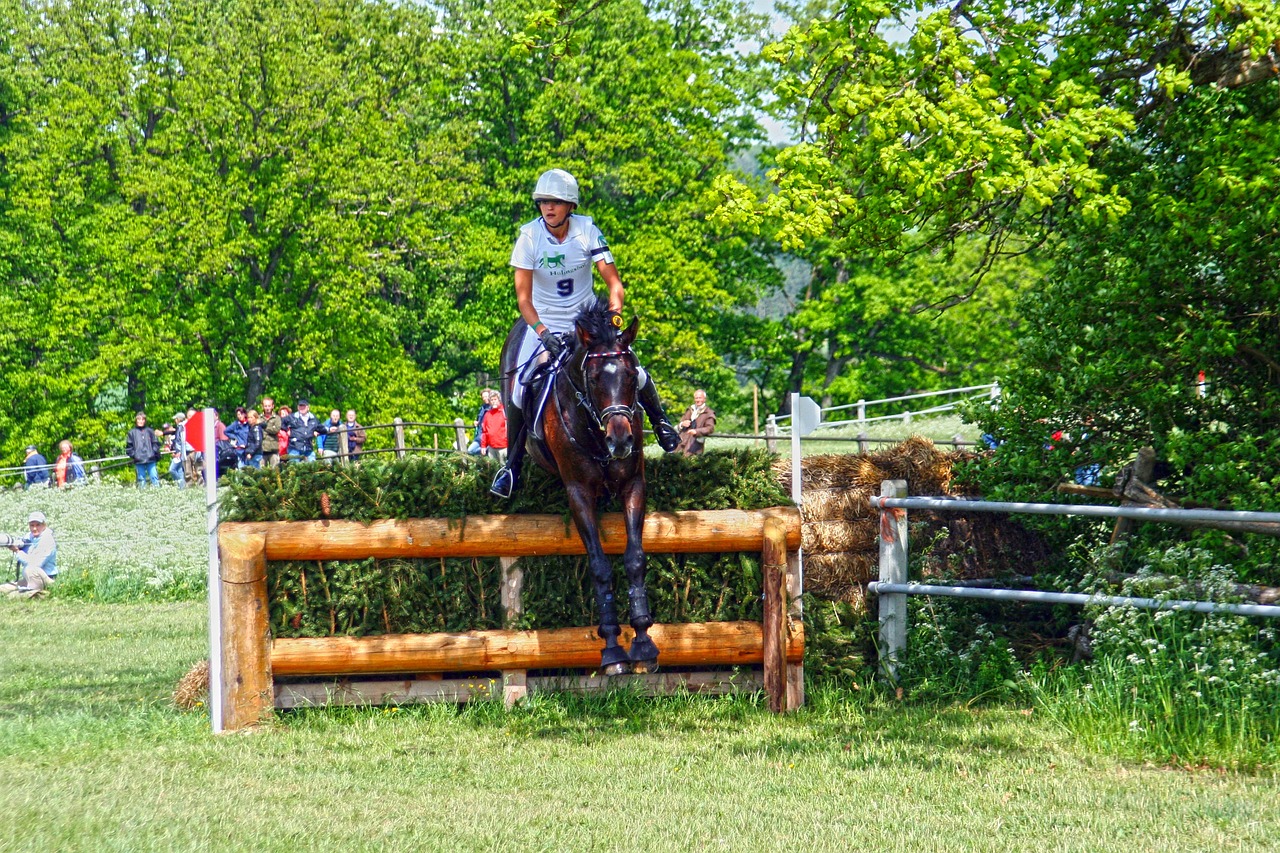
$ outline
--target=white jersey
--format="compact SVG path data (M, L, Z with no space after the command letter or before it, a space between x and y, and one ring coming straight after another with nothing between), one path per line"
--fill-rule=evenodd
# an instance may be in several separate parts
M540 217L521 227L511 257L510 266L533 271L533 304L541 322L553 332L572 332L576 316L582 304L593 296L593 268L600 260L612 264L613 257L599 229L589 217L570 214L568 234L562 242L551 235Z

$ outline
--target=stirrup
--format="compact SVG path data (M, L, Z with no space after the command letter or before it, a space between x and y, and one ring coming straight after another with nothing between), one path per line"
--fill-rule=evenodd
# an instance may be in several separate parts
M503 466L498 472L490 488L490 493L500 498L506 499L510 499L513 493L516 479L514 474L509 467Z
M664 451L669 453L674 451L680 446L680 439L673 426L664 419L651 424L653 432L658 444Z

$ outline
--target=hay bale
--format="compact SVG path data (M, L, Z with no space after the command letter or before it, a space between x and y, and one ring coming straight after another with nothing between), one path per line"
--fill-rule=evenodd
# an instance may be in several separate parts
M807 555L868 551L878 548L876 541L878 526L878 520L871 518L865 518L855 522L836 520L806 522L802 524L802 545Z
M801 512L803 521L847 521L851 522L875 516L879 512L870 506L870 497L878 491L865 487L816 489L805 492Z
M193 666L180 680L173 693L173 700L176 706L184 710L192 710L207 702L209 691L209 660L202 660Z
M878 574L877 561L878 553L841 552L811 555L806 553L804 557L805 575L805 589L818 597L835 600L848 600L855 590Z

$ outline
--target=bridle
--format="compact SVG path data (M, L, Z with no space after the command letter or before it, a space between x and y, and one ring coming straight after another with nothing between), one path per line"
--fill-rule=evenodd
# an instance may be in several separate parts
M606 421L613 416L622 415L631 420L641 410L638 400L633 406L613 405L598 411L591 400L585 366L586 360L594 358L608 358L619 359L629 356L635 358L634 353L627 347L619 350L584 354L581 372L581 386L575 381L571 371L566 371L566 375L576 395L578 404L584 408L602 432L606 429Z
M584 354L580 369L582 382L575 381L570 365L566 364L563 373L575 394L578 405L584 408L595 425L595 429L588 430L601 450L592 450L582 446L573 435L573 430L566 430L565 434L571 444L604 468L615 460L604 449L606 422L612 417L619 415L632 419L642 410L638 400L634 406L612 405L598 411L592 401L585 368L586 359L595 358L613 358L618 359L628 356L634 358L634 354L628 347L619 350ZM560 395L552 393L561 422L567 424L568 420L560 409ZM550 381L555 381L561 373L557 372Z

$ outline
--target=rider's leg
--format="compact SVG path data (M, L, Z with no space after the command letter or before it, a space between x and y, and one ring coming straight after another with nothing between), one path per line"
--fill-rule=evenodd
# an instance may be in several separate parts
M648 376L642 367L639 375L638 398L648 417L657 442L665 452L673 452L679 445L679 435L665 415L655 384Z
M507 412L508 454L506 462L499 470L491 486L491 493L502 498L510 498L518 481L525 452L525 420L522 409L513 402L511 407Z
M491 486L491 493L502 498L510 498L518 482L525 451L525 421L523 413L523 404L526 387L522 382L525 371L521 370L511 378L512 386L511 400L506 410L508 442L508 455L506 463L499 470ZM537 336L528 329L521 344L516 363L522 367L537 355L539 344Z

